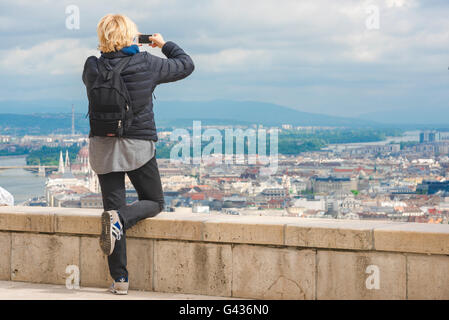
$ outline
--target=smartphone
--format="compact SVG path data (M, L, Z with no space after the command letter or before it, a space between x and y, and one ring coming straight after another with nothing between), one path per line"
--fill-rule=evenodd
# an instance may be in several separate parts
M152 44L152 41L150 40L149 39L150 36L152 36L152 34L140 34L138 37L138 43L141 44Z

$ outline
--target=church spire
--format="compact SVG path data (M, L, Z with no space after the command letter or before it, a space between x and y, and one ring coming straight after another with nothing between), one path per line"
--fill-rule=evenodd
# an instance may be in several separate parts
M69 172L70 170L70 161L69 157L68 150L66 150L65 161L65 167L66 167Z
M59 164L58 173L64 173L64 166L63 157L62 150L60 151L60 155Z

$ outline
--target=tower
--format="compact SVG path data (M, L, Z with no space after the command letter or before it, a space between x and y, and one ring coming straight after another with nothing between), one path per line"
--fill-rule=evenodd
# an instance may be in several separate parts
M70 161L69 157L68 150L66 150L65 162L65 166L69 171L70 167Z
M63 175L64 171L64 163L63 159L62 150L60 151L60 155L59 164L58 173L62 173Z

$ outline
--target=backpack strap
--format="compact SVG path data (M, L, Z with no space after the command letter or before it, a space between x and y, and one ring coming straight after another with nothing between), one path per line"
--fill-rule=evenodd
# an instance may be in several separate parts
M109 62L102 56L96 61L101 62L98 65L99 72L105 81L110 80L114 72L118 73L120 74L126 67L130 61L132 57L132 56L122 58L114 67L111 66Z

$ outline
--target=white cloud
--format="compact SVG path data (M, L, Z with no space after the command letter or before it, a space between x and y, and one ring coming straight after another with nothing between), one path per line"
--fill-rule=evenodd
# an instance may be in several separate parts
M47 74L56 75L70 74L77 73L81 74L83 69L84 63L87 57L91 55L97 55L97 51L83 46L83 41L79 39L66 38L68 39L56 39L40 43L28 48L18 47L0 51L0 68L4 71L11 73L28 75L32 74L36 75L37 73L43 75Z
M271 53L267 50L251 50L235 48L231 48L210 54L201 54L193 55L192 57L197 65L205 72L241 72L245 72L252 69L271 65Z
M415 0L385 0L386 4L387 7L390 8L395 7L399 8L406 7L414 7L418 5L418 2Z
M423 88L420 92L430 92L437 88L442 101L449 97L449 90L445 95L441 93L449 84L445 77L449 39L449 5L442 0L425 1L413 0L204 0L187 1L175 0L128 0L124 1L104 0L49 0L42 2L20 0L9 3L0 3L0 32L3 38L0 47L0 72L30 75L5 85L20 88L35 81L35 90L46 90L46 80L52 78L78 81L85 58L92 54L97 55L95 26L102 15L110 12L123 13L135 20L142 32L160 32L169 40L177 42L194 58L196 69L190 80L178 85L167 86L167 91L190 86L179 98L184 99L200 92L203 99L213 99L218 96L239 99L252 99L262 97L267 100L279 100L288 105L306 104L340 113L332 105L345 104L344 113L359 109L360 104L369 108L386 96L383 105L415 103L416 88ZM80 7L81 29L74 31L65 30L65 7L70 3ZM379 5L380 30L366 30L366 8L368 4ZM399 93L398 84L412 83ZM161 56L159 49L147 49L152 53ZM30 36L33 44L29 48ZM358 90L351 90L355 84Z

